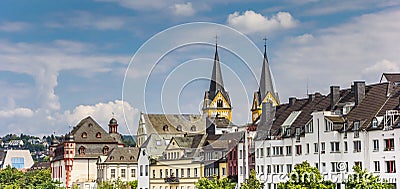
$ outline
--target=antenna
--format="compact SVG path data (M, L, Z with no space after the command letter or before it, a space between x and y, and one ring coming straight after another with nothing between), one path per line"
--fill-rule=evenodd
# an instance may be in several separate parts
M306 87L306 93L308 97L309 94L309 79L307 76Z

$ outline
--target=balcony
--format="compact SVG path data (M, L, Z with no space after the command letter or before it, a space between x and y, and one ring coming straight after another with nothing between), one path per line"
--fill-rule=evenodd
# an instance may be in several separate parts
M177 177L171 177L173 176L165 178L164 179L165 183L171 183L171 184L175 183L179 183L179 178Z

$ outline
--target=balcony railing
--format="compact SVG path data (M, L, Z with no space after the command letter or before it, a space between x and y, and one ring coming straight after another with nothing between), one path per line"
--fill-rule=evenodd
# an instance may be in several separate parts
M179 183L179 178L177 177L166 177L168 178L164 178L165 183Z

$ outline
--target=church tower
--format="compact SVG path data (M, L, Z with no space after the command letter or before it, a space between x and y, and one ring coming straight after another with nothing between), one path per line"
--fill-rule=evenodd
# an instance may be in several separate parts
M254 93L252 106L251 110L252 114L252 121L255 122L259 119L262 112L262 106L263 102L271 102L273 106L275 106L279 105L279 98L277 93L275 93L271 74L267 56L266 49L266 44L264 44L264 55L262 69L260 81L259 90L255 92Z
M205 92L204 100L203 105L203 114L209 117L214 118L224 118L230 121L232 120L232 109L230 99L228 93L224 88L221 70L218 53L217 45L216 43L215 50L215 54L213 67L209 90Z

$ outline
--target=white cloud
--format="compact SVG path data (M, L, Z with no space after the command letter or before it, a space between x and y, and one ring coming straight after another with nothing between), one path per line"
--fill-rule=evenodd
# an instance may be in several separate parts
M0 118L10 118L14 117L18 118L23 117L32 117L34 113L31 109L27 108L15 108L17 109L9 110L0 110Z
M400 57L398 45L400 42L400 37L397 32L400 31L400 25L394 23L400 23L400 10L395 10L389 11L385 11L363 15L350 20L347 23L315 31L311 40L306 36L300 36L296 39L306 39L301 43L297 40L291 39L281 43L279 49L275 50L276 54L274 58L270 61L273 67L273 71L277 77L276 82L282 96L282 101L286 100L288 96L304 96L306 91L307 79L309 82L309 91L319 91L327 94L329 90L329 85L339 85L344 88L350 87L350 83L355 80L364 80L368 83L374 83L379 82L380 72L399 71L398 61L400 63Z
M239 12L235 12L229 15L227 21L228 25L237 29L242 32L247 34L256 33L261 33L270 32L282 29L287 29L292 28L297 26L298 21L294 19L290 13L286 12L279 12L275 15L270 18L266 17L259 13L257 13L251 10L248 10L241 14Z
M176 4L171 7L173 12L175 15L184 16L191 16L195 14L197 12L193 9L191 1L186 3L178 4Z
M137 109L131 106L128 102L124 102L121 100L117 100L104 103L98 103L94 105L80 105L76 107L71 111L69 110L58 116L60 119L64 119L71 125L76 125L79 121L88 116L90 116L106 129L109 121L112 117L114 112L114 116L119 123L119 132L127 134L136 134L137 126L137 122L135 122L134 118L137 117L138 111ZM124 121L126 117L126 122Z
M0 31L9 32L13 32L22 31L27 29L31 26L27 23L23 22L4 22L0 24Z
M400 68L399 64L397 63L392 62L388 60L384 59L362 70L362 73L365 75L379 75L385 72L399 72Z
M56 19L58 21L52 21L45 23L45 26L52 28L57 28L72 27L86 29L109 30L117 30L122 28L128 21L130 19L125 17L107 16L97 14L93 14L88 12L82 11L76 11L72 13L67 15L62 15Z

